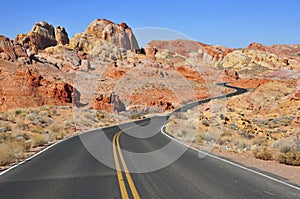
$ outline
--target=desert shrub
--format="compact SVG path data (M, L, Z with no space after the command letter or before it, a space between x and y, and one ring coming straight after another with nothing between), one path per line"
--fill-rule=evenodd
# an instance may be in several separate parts
M41 134L45 132L45 130L42 126L38 125L36 126L34 126L30 128L30 130L31 132Z
M52 115L59 116L61 114L58 114L57 109L52 109L51 112Z
M11 163L13 163L20 159L24 157L26 151L26 147L24 143L24 141L15 141L9 140L0 144L0 165L7 165Z
M22 110L15 110L15 115L20 115L22 112Z
M35 134L31 136L32 142L32 146L34 147L38 146L42 146L48 143L48 136L45 134Z
M26 133L22 133L24 134L22 135L25 141L26 140L30 140L30 136Z
M40 117L37 112L30 112L28 116L27 117L28 120L32 122L40 118Z
M215 128L210 128L208 132L206 133L205 138L206 141L217 142L220 136L220 134L219 129Z
M11 127L5 122L0 122L0 132L4 132L11 131Z
M248 140L246 140L242 138L241 139L237 139L233 144L238 148L240 149L244 149L249 147L249 145L247 141Z
M74 126L74 121L70 120L66 120L65 122L64 120L64 128L67 129L72 128L70 127Z
M185 136L189 133L185 130L182 130L181 134L183 135L181 136Z
M255 137L252 142L253 145L264 146L268 145L267 144L267 139L265 137L259 136L260 137Z
M27 125L23 120L21 120L17 122L14 128L14 130L18 132L18 131L27 130L29 129L28 123Z
M282 153L286 153L290 152L293 148L293 146L289 145L282 145L281 147L280 145L279 151Z
M55 133L57 133L63 130L63 127L62 126L55 123L50 126L49 127L50 132Z
M5 143L1 143L3 144L0 144L0 165L7 165L7 164L15 162L14 152L13 151L9 144Z
M13 112L8 112L7 115L8 113L6 120L7 118L7 121L14 123L16 122L15 113Z
M42 117L51 117L50 113L48 112L50 111L42 111L38 114Z
M296 145L294 141L290 140L282 139L273 144L274 147L278 149L281 153L287 153L291 151L295 148Z
M272 150L271 152L269 149L265 148L262 148L254 150L254 152L253 153L255 158L265 160L272 160L273 158Z
M290 165L296 166L300 166L300 152L294 151L296 150L292 150L286 153L280 154L279 155L277 159L280 163Z
M66 137L66 133L63 129L62 131L60 131L56 133L51 133L51 139L54 140L52 139L56 140L60 140L65 138Z
M101 112L97 111L96 114L97 120L100 121L104 119L105 118L105 114Z
M231 142L232 138L231 136L221 136L218 141L218 144L221 145L227 145Z
M198 136L194 139L194 143L196 143L202 145L204 142L204 140L202 136Z
M98 120L96 116L93 112L88 112L84 114L84 117L89 120L91 121L98 122Z
M52 124L49 128L51 136L52 141L53 139L58 140L63 139L66 135L66 133L64 127L60 125L56 124Z

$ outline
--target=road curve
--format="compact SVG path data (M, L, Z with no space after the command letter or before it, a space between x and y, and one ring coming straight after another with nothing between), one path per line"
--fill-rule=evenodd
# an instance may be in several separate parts
M66 140L52 147L34 158L7 172L0 176L0 198L128 198L252 198L299 198L300 194L299 189L287 185L220 160L211 156L199 157L197 151L190 149L166 136L160 131L170 114L166 116L149 118L139 121L106 128L102 130L95 130L85 133L82 137L76 136ZM92 145L114 163L117 169L112 168L92 155L86 145ZM208 99L182 106L180 111L184 111L212 99ZM217 98L229 97L246 92L247 90L224 85L237 90L235 92ZM104 137L110 141L110 147L99 144ZM183 152L181 156L175 159L177 152ZM167 166L157 169L152 169L164 164ZM163 150L165 146L170 146L169 150Z

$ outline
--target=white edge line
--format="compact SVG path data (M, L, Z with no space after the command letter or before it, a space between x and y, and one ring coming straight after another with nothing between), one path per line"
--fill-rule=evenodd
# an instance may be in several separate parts
M6 169L1 172L0 171L0 176L23 164L28 161L29 161L37 156L53 147L58 144L74 137L79 136L83 134L88 133L92 131L106 129L106 128L110 128L124 124L136 122L141 120L132 120L134 121L126 121L123 123L117 124L110 126L105 127L97 128L92 129L83 131L77 134L75 134L69 137L67 137L52 144L48 146L40 151L25 159L20 162L17 163ZM148 117L150 118L146 118L140 119L142 120L146 119L150 119L153 117Z
M219 157L205 152L190 146L187 144L183 143L169 135L163 130L165 126L164 124L161 129L162 134L171 139L182 145L186 146L186 147L195 151L216 159L232 165L239 168L243 169L256 174L264 177L274 181L290 187L296 189L300 191L300 187L296 186L293 185L275 178L257 171L248 168L238 164L225 159Z
M0 176L19 166L32 159L37 156L53 147L58 144L74 137L79 136L85 133L89 133L87 132L98 130L112 127L122 125L120 124L125 124L134 122L146 119L151 119L152 117L156 117L155 115L153 116L148 117L150 118L145 118L138 120L129 121L122 123L111 126L104 127L100 128L96 128L88 130L83 131L79 133L63 139L56 142L48 146L40 151L29 157L21 161L6 169L1 172L0 171ZM169 115L170 113L166 114ZM162 129L164 127L163 125Z
M282 184L298 190L300 191L300 187L295 186L275 178L246 167L243 166L230 161L211 154L207 153L183 143L167 134L167 133L162 130L165 126L164 124L161 129L162 134L171 139L182 145L186 146L188 148L200 153L204 154L208 156L219 160L232 165L234 166L248 171L264 177ZM72 138L92 131L97 130L108 128L109 128L120 125L120 124L116 125L115 125L102 128L97 128L89 130L84 131L78 134L76 134L66 138L54 143L35 154L12 166L5 170L1 172L0 171L0 176L21 165L37 156L53 147L58 144ZM149 119L147 118L143 118L142 120L145 119ZM149 117L150 119L153 117ZM136 121L132 121L130 122L134 122ZM123 123L126 124L126 123L127 122Z
M53 147L58 144L74 137L79 136L83 134L88 133L92 131L103 129L110 128L119 125L112 125L114 126L109 126L102 128L95 128L90 130L86 130L81 132L77 134L75 134L69 137L67 137L54 143L50 145L38 152L33 155L10 167L6 169L1 172L0 171L0 176L19 166L23 164L28 161L29 161L37 156Z

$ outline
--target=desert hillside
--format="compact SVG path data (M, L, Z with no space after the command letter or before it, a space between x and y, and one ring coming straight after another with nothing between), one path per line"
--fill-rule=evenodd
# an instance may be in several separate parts
M126 23L117 24L105 19L96 19L90 23L84 31L69 38L68 34L63 26L54 26L44 21L36 23L29 32L18 35L13 39L0 35L0 149L1 153L0 164L9 165L31 154L36 148L63 138L85 129L107 126L149 115L169 112L189 102L233 92L213 84L217 82L229 82L236 86L250 89L248 93L218 102L214 101L177 116L172 117L166 128L168 132L177 138L200 147L216 146L219 150L240 153L249 153L257 158L276 161L291 165L300 165L300 114L300 45L278 45L266 46L253 42L246 48L237 49L210 45L195 41L179 40L162 41L158 40L151 41L145 46L140 47L132 30ZM17 146L22 146L16 150L11 150ZM182 124L179 129L178 124Z

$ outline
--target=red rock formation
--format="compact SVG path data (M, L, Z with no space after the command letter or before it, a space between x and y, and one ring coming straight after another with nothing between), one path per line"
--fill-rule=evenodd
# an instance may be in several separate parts
M153 40L155 41L151 41L148 45L149 47L156 48L160 50L164 50L164 49L168 50L172 53L182 55L188 57L190 56L190 53L198 53L200 58L210 57L210 60L218 60L222 58L228 54L229 53L233 51L233 49L227 48L220 46L213 46L199 42L190 40L175 40L167 41Z
M2 35L0 35L0 53L4 53L0 56L3 58L7 60L11 59L16 60L17 56L14 48L13 42L8 38Z
M233 69L229 70L225 69L224 72L226 76L232 79L238 80L239 78L238 72L237 71Z
M14 43L13 41L8 38L4 36L0 35L0 58L1 58L5 60L17 60L17 58L22 57L28 57L24 48L22 45Z
M199 72L194 70L191 68L187 66L181 66L177 68L177 71L183 75L186 79L191 80L197 81L200 82L205 82L205 80L204 80Z
M112 113L112 112L116 112L118 113L126 110L126 108L124 104L120 99L119 96L113 93L110 94L106 93L97 94L99 93L95 94L94 95L94 100L93 109L98 110L105 110Z
M248 44L250 45L246 48L248 49L255 50L259 50L265 52L270 52L270 51L269 47L262 45L263 44L252 42L254 43Z
M70 84L62 82L52 82L44 78L44 77L30 69L22 69L15 72L16 73L4 77L0 83L0 94L1 98L0 102L1 106L0 111L6 111L10 109L17 108L35 107L45 105L72 105L72 98L73 88Z

